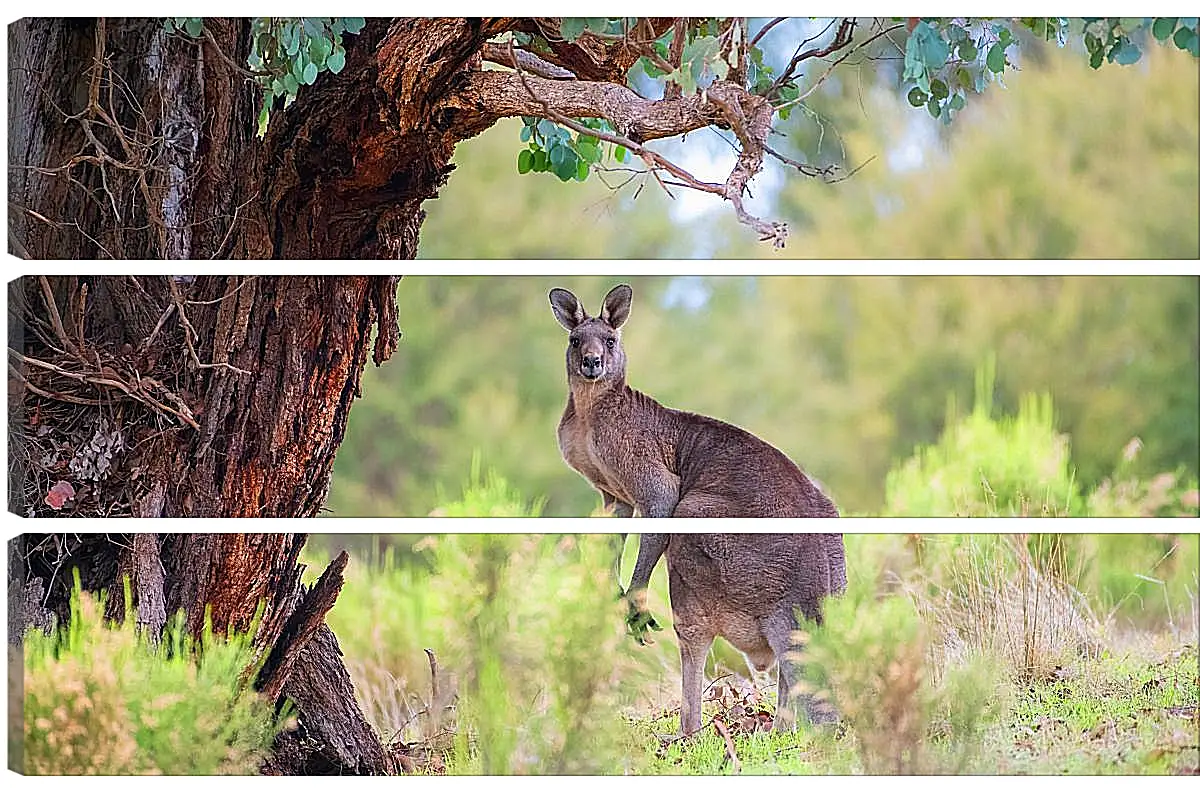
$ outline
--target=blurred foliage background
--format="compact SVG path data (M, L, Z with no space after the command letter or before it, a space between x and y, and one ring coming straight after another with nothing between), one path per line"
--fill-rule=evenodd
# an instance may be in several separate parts
M666 404L726 419L774 443L823 484L845 514L1164 513L1161 506L1137 507L1138 497L1195 484L1200 443L1200 281L1195 277L886 277L527 277L409 276L399 286L403 342L389 363L366 372L335 467L328 507L333 514L407 516L457 512L447 506L474 478L529 501L508 503L509 513L585 516L597 510L597 494L561 460L554 432L567 395L563 358L567 336L553 319L545 296L554 285L572 288L592 312L610 286L624 280L634 285L634 311L623 332L631 384ZM979 490L978 466L1001 494L1002 474L1021 484L1009 497L975 500L943 491L947 504L932 507L913 494L921 483L948 481L947 465L958 465L953 479ZM1173 512L1196 514L1194 496Z
M573 289L591 309L616 281L633 283L636 309L625 333L631 384L670 405L730 420L779 446L827 488L844 513L1159 513L1176 502L1163 493L1193 485L1198 468L1198 283L1196 277L408 277L398 290L405 338L392 362L367 372L335 470L329 508L334 514L419 516L439 512L476 475L494 475L550 515L586 515L596 510L595 494L559 458L554 431L566 394L561 358L565 338L546 308L546 292L556 285ZM947 126L908 106L898 87L898 64L843 65L778 129L780 149L807 162L861 170L833 185L770 167L757 182L753 212L788 220L793 235L782 253L754 240L721 202L685 192L670 200L654 182L609 190L623 175L566 184L547 174L517 174L519 120L497 126L458 148L454 175L428 212L421 239L424 258L1197 258L1200 254L1200 84L1193 57L1172 48L1150 47L1138 65L1090 70L1082 53L1025 40L1019 66ZM1050 483L1004 500L943 493L941 507L913 495L922 480L978 482L977 461L1020 476L1032 458ZM663 146L664 152L705 179L727 170L730 146L709 130ZM989 452L968 444L984 433Z
M801 176L771 160L753 186L752 213L788 221L792 236L782 252L758 242L722 201L681 190L670 200L653 179L610 190L630 176L619 172L564 184L549 174L517 174L520 120L504 122L457 148L454 173L438 199L427 203L419 256L427 258L1190 258L1200 257L1200 93L1195 58L1172 47L1149 46L1138 65L1091 70L1084 53L1034 40L1022 41L1019 68L969 104L949 126L908 105L899 88L899 66L885 60L841 65L788 121L777 120L774 144L786 154L818 166L834 163L856 174L834 185ZM702 179L721 181L732 160L731 147L714 131L705 131L655 146Z

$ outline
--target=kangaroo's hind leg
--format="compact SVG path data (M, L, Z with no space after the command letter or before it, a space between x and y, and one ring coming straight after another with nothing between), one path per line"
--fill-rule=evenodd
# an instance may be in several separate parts
M839 719L837 712L829 702L814 696L811 688L804 684L803 671L797 659L803 647L793 641L793 633L798 629L795 614L799 613L809 619L820 620L819 611L802 607L778 613L767 621L764 632L774 652L778 668L778 704L775 728L783 730L794 730L797 722L799 713L803 712L811 725L835 724Z

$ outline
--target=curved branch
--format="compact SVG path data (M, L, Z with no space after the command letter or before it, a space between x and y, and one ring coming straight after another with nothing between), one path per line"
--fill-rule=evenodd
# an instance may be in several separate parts
M591 81L555 81L524 74L487 71L467 74L459 88L443 102L442 110L457 115L453 123L484 129L501 117L534 116L548 119L583 134L626 147L632 153L640 158L661 182L657 172L662 170L689 188L719 196L731 203L740 222L754 229L762 240L771 240L777 248L784 245L787 235L787 224L760 220L746 211L742 200L749 182L762 168L764 148L774 110L765 99L752 94L738 83L717 81L702 93L676 99L648 100L619 84ZM712 125L731 127L742 145L738 159L724 184L703 182L660 154L642 146L644 142L682 134ZM619 133L612 134L587 128L572 118L605 118ZM468 123L466 114L478 117Z

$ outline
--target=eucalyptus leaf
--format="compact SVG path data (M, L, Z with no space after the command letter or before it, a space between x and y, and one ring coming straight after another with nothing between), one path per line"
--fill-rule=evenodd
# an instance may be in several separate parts
M563 39L569 42L574 42L582 34L586 27L586 20L583 18L575 18L565 17L561 19L560 28L560 33Z
M1178 18L1156 18L1152 26L1152 34L1159 42L1165 42L1172 34L1178 21Z
M340 47L336 47L327 58L325 64L330 71L336 74L341 72L345 65L345 51Z
M991 46L986 58L986 62L988 69L995 73L1002 73L1005 67L1006 59L1004 46L998 42Z

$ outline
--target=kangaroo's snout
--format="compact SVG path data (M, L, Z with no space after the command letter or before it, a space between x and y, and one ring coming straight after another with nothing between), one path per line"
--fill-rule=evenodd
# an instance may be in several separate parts
M604 371L602 356L584 354L582 357L580 373L584 377L590 379L595 379L601 377Z

